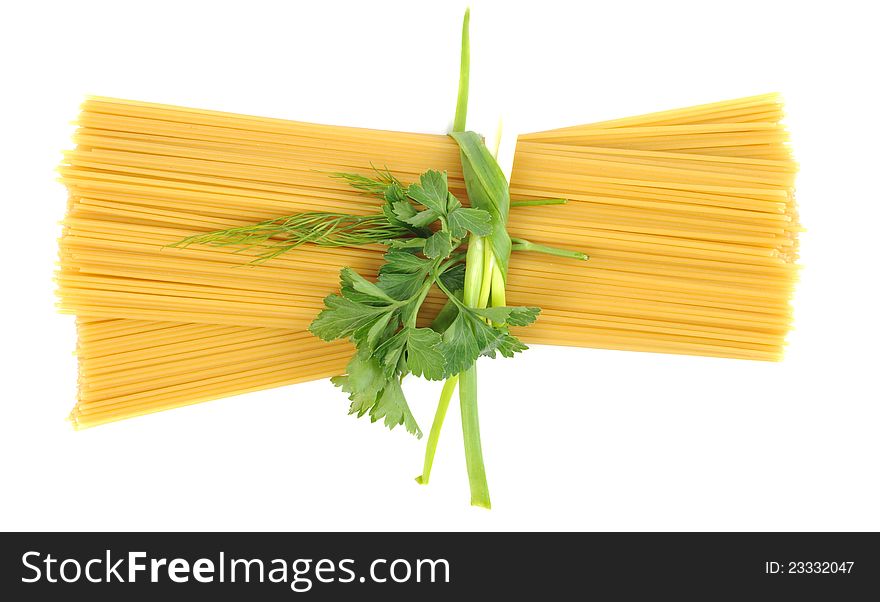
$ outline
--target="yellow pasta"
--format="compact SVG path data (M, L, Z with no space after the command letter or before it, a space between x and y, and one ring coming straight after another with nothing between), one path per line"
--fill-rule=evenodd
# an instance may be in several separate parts
M372 164L386 167L405 182L429 168L448 170L451 191L466 198L456 143L444 136L392 132L310 124L113 99L91 98L84 103L75 136L76 149L67 153L59 172L71 195L60 246L59 293L61 310L78 315L80 386L72 420L83 427L214 398L341 373L350 350L348 343L326 344L305 331L326 294L336 289L339 268L347 265L369 274L379 266L383 247L355 249L302 248L258 266L248 265L254 254L210 247L173 248L168 246L190 235L310 210L370 214L377 202L327 174L340 171L370 173ZM525 135L519 138L510 188L513 201L562 196L568 205L513 208L508 229L513 236L587 252L588 263L538 254L514 254L507 289L510 303L542 306L540 321L517 334L528 342L764 360L779 360L791 319L790 298L796 275L798 220L793 191L795 173L776 95L759 96ZM439 310L442 299L430 296L424 307Z

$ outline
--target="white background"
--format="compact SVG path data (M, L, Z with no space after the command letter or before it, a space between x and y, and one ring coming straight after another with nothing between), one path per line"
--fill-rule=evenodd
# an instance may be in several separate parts
M73 403L76 377L73 318L55 314L51 277L66 196L53 171L70 142L71 125L84 94L98 94L327 123L444 133L454 111L462 2L113 2L3 3L0 25L4 276L0 440L0 529L428 530L493 529L612 530L880 530L877 259L878 189L877 37L868 2L542 2L475 3L472 21L472 124L500 110L524 132L773 91L783 92L800 172L797 190L804 224L802 282L795 297L796 326L785 361L778 364L537 346L518 359L481 363L481 424L494 510L470 508L457 412L451 409L430 487L417 487L424 442L347 416L345 396L323 381L241 396L77 432L64 420ZM440 387L412 382L407 390L419 422L429 425Z

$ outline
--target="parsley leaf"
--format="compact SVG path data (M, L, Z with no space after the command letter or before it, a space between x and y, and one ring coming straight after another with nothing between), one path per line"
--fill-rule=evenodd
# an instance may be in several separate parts
M349 394L350 405L349 414L356 414L360 418L374 406L380 393L385 386L386 380L378 363L368 352L357 352L347 366L347 375L331 377L331 382Z
M447 196L448 192L447 173L433 170L429 170L420 175L420 184L411 184L407 190L407 196L417 202L434 211L439 215L446 215L447 211Z
M422 432L410 410L400 385L400 380L393 377L386 385L376 403L370 410L370 417L373 422L384 418L384 424L390 429L403 424L407 431L418 438L422 438Z
M429 328L417 328L406 326L381 345L375 351L375 357L381 365L386 377L390 378L398 368L403 372L408 371L417 376L423 376L429 380L442 380L446 374L444 369L445 363L444 357L440 347L442 341L440 335Z
M393 206L398 202L406 202L406 194L404 189L396 180L387 186L384 192L384 199Z
M462 291L464 288L464 284L466 268L465 263L459 263L443 271L440 275L440 280L445 287L451 292Z
M475 338L467 319L463 317L463 313L460 309L458 314L452 322L446 329L443 335L443 340L441 348L443 354L446 359L446 370L449 375L458 374L469 368L480 355L480 349Z
M395 201L391 204L394 215L400 220L409 223L408 220L417 214L417 212L413 205L406 199Z
M416 376L422 376L429 380L442 380L445 375L445 360L440 348L442 340L440 334L428 328L408 328L400 332L406 332L406 364L409 371Z
M439 218L439 214L434 209L425 209L425 210L415 213L411 216L403 220L407 223L415 227L420 228L426 227L434 222ZM412 212L416 212L415 208Z
M369 413L372 423L384 418L384 424L391 429L400 424L405 425L406 430L420 438L422 433L410 410L402 391L399 378L395 376L387 380L377 360L368 353L358 352L348 364L347 375L332 377L331 382L349 394L350 404L349 414L355 414L359 417Z
M431 267L431 262L408 252L392 250L385 254L385 263L379 268L378 286L394 299L403 301L413 296L423 285Z
M372 352L382 340L394 333L398 328L400 320L394 318L403 316L398 316L397 312L393 311L385 314L368 327L363 327L355 332L351 338L358 348L370 352Z
M516 353L528 348L504 326L496 326L485 322L481 313L486 311L459 306L457 314L445 330L440 348L446 359L446 369L447 375L457 374L471 367L478 357L483 356L494 358L497 352L506 357L511 357ZM519 324L533 321L537 314L536 308L514 307L502 307L499 311L489 315L504 319L513 319Z
M447 193L446 211L447 215L462 207L460 201L450 192Z
M310 325L309 330L323 340L328 341L352 337L355 333L365 328L369 329L386 314L394 310L394 307L384 306L372 306L357 302L336 294L331 294L324 299L325 309L321 311Z
M406 327L386 340L375 349L375 357L379 362L385 375L386 379L391 379L400 367L406 367L401 362L406 343Z
M424 255L429 258L448 257L453 250L451 237L449 231L441 230L436 232L427 239L424 246Z
M340 285L341 291L346 298L350 300L362 303L375 304L379 303L384 304L392 303L396 300L390 297L382 288L360 276L357 272L350 268L346 267L341 270L340 275Z
M529 348L517 338L509 333L505 333L505 335L497 346L497 351L504 357L509 358L513 357L515 353L524 351ZM486 353L489 357L493 358L495 357L494 353Z
M471 310L478 315L487 319L496 324L505 324L511 326L526 326L534 322L540 312L540 308L534 307L516 306L512 307L508 306L479 309L475 308Z
M458 208L448 214L447 221L452 236L460 239L465 237L468 231L479 236L485 236L491 234L493 229L491 215L486 211L481 209L467 208Z

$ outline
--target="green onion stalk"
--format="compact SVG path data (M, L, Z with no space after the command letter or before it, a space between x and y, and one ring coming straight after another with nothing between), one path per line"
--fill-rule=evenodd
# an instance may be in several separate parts
M465 305L475 308L500 307L506 306L505 285L511 250L535 251L558 256L583 260L588 258L583 253L546 246L510 237L506 229L508 215L511 205L527 207L564 204L566 199L540 199L511 202L507 178L497 162L497 157L488 150L481 136L474 132L466 130L470 61L469 28L469 9L464 14L461 42L460 77L455 117L450 135L459 145L464 179L471 206L488 212L492 218L491 234L483 236L472 234L468 240L464 288L462 300ZM471 505L489 509L491 504L481 445L477 398L477 371L475 362L471 367L445 381L427 442L423 471L417 482L428 484L439 437L452 396L458 386L466 461L471 494Z
M470 56L469 48L469 8L465 13L462 31L459 87L452 136L461 146L462 162L471 205L487 209L493 216L494 227L493 234L484 237L472 235L468 241L463 301L468 306L478 308L506 305L505 284L506 270L512 243L506 232L506 219L510 204L507 183L495 158L487 150L481 138L465 130L468 99ZM471 493L471 505L489 509L491 504L481 445L477 398L477 369L475 364L471 367L448 379L444 384L427 443L423 472L417 480L424 485L428 483L439 436L453 393L458 385L466 463ZM504 257L496 255L499 249Z

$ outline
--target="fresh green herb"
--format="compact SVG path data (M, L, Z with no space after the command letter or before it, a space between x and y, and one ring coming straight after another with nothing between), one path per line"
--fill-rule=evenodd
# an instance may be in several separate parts
M306 243L310 243L325 247L361 246L373 243L380 243L390 239L410 234L412 229L404 225L392 223L383 215L358 216L345 214L318 212L306 212L245 226L191 236L169 246L184 247L195 244L266 249L254 261L263 262L294 249Z
M524 326L534 322L540 310L532 307L502 307L483 310L470 307L461 300L461 291L465 284L463 263L467 254L459 250L470 236L490 233L491 217L485 210L463 207L449 190L445 172L427 171L414 183L405 188L402 200L389 201L377 178L375 187L361 188L385 199L396 218L415 222L415 216L431 214L416 221L419 227L436 226L420 247L407 247L416 237L397 239L386 254L375 284L348 267L341 271L340 294L332 294L325 299L325 308L310 325L311 332L324 340L350 339L357 350L347 369L347 374L332 380L350 395L350 414L367 415L374 421L382 419L389 428L402 424L410 432L420 437L422 433L410 410L400 386L401 381L408 373L434 381L449 378L471 367L479 356L495 357L497 353L509 357L527 347L509 332L508 326ZM432 328L418 327L421 307L429 291L435 285L448 297L445 321L435 321ZM395 182L384 186L401 186Z
M465 12L463 20L461 38L460 71L459 84L455 114L453 125L453 131L463 131L465 127L468 105L469 76L470 70L470 54L469 31L470 9L468 8Z
M564 204L565 199L539 199L511 202L504 174L478 134L465 130L470 62L467 10L463 23L460 79L454 129L449 135L458 143L470 207L465 207L449 190L446 172L427 170L417 182L405 185L387 169L374 169L374 174L338 173L329 174L382 201L379 213L363 216L333 213L306 212L259 223L189 237L172 246L199 244L262 249L254 263L265 261L308 243L329 247L353 247L381 243L388 247L375 283L347 266L340 271L340 291L324 298L325 307L308 327L313 334L326 341L349 339L357 348L344 374L330 379L350 397L349 413L381 422L391 429L399 425L418 437L423 436L400 385L407 374L445 382L427 442L423 474L416 480L427 485L440 433L454 390L458 388L472 505L491 507L482 454L477 406L476 360L480 357L511 357L527 348L508 328L527 326L538 318L539 307L507 307L505 285L511 252L525 250L584 260L586 255L510 237L505 228L510 207ZM428 317L421 314L424 299L435 286L446 298L446 303L427 328Z

